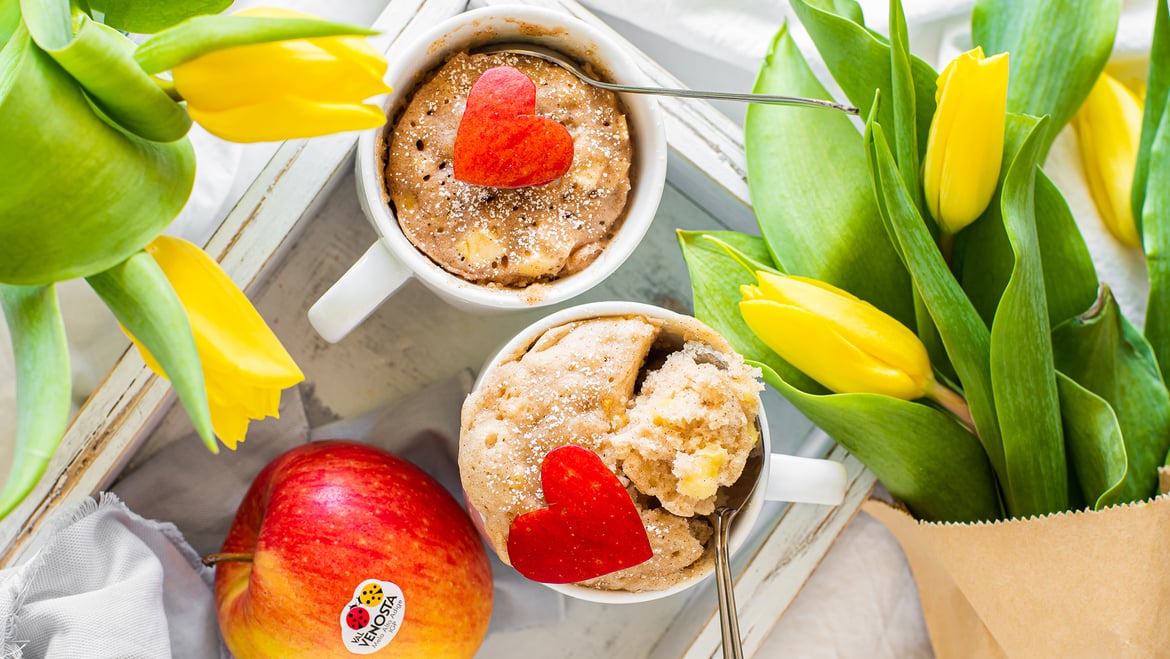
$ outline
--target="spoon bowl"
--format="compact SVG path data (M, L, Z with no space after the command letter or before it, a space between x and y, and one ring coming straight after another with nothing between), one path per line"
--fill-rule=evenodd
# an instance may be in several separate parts
M855 115L859 114L858 108L821 99L747 93L718 92L684 89L632 86L610 83L601 81L588 74L580 65L562 53L550 48L530 43L495 43L482 46L472 51L480 54L505 53L535 57L558 65L588 84L615 92L657 95L745 102L759 104L817 107L836 110Z

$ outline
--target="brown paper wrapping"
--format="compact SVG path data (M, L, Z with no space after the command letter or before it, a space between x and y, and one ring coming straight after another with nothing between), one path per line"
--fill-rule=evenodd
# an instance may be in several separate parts
M1162 495L1145 502L1116 506L1105 510L1061 513L1033 519L969 524L919 523L902 507L872 498L862 508L883 523L901 543L916 581L931 642L938 659L1074 657L1170 657L1170 493L1170 468L1160 471Z

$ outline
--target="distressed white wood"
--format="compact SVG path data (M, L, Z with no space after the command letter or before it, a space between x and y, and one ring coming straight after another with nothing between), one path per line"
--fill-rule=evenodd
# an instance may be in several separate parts
M311 330L304 315L308 307L376 238L358 208L352 172L352 134L284 144L206 246L249 294L308 376L303 392L311 425L366 412L481 364L491 351L519 329L551 309L496 316L476 316L450 308L412 281L342 343L328 345ZM748 198L742 137L738 126L705 102L685 99L662 98L671 151L669 185L651 232L630 260L600 287L562 306L598 299L641 300L684 311L690 309L689 281L674 236L674 229L728 228L756 233ZM106 486L130 460L141 461L191 429L180 407L174 405L169 386L146 369L135 351L125 353L74 421L46 477L25 504L0 525L1 564L20 557L49 514ZM707 583L690 593L640 605L608 606L572 600L562 623L489 635L479 657L717 656L720 648L713 584ZM833 448L828 457L844 461L851 478L846 503L838 508L770 504L758 522L758 534L734 560L741 629L749 654L758 647L873 486L873 476L841 448ZM466 0L391 0L374 26L383 31L377 42L393 57L395 42L466 8ZM774 438L775 450L822 454L829 443L775 393L765 397L772 426L790 431ZM473 0L471 6L522 3L553 7L612 32L607 26L572 0ZM660 86L680 86L678 80L638 52L643 70Z

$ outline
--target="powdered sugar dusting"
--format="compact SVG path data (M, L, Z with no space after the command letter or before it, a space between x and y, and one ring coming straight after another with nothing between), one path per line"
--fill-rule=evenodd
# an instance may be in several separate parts
M459 53L450 59L416 91L394 128L385 176L399 225L413 244L448 271L479 284L519 288L573 274L593 261L618 230L629 191L630 141L627 123L613 94L584 83L560 67L536 58L504 53L490 55ZM486 68L503 65L516 67L531 78L537 86L536 113L564 124L574 141L574 161L566 175L546 185L509 189L471 185L454 179L452 161L454 140L470 88Z

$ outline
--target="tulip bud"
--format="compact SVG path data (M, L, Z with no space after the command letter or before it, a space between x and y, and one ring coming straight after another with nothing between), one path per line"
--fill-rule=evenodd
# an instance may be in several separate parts
M1117 80L1103 72L1072 121L1077 136L1082 162L1090 193L1104 223L1117 240L1128 246L1137 247L1141 245L1131 206L1130 197L1139 146L1143 113L1142 103L1135 94Z
M832 391L839 393L877 393L908 400L924 397L934 383L929 357L919 338L901 323L872 305L826 283L801 277L777 275L757 270L758 286L742 285L741 314L751 331L770 348L788 362Z
M213 259L192 243L165 235L155 239L146 249L153 257L174 289L188 317L203 371L210 408L211 421L216 435L231 449L244 440L250 420L278 415L281 391L302 381L304 375L272 331L247 298ZM165 377L164 371L147 348L130 335L150 369Z
M936 96L937 108L931 124L924 164L923 186L928 209L944 233L955 234L979 217L989 204L998 184L1003 150L1009 70L1008 54L1004 53L985 59L981 47L955 57L939 76Z
M214 51L174 67L172 73L176 91L185 99L190 117L210 132L224 139L237 142L257 142L309 137L381 126L387 118L378 106L362 103L366 99L391 90L382 80L387 68L385 60L362 36L332 36L251 44ZM237 16L314 18L298 12L260 8L238 12Z

